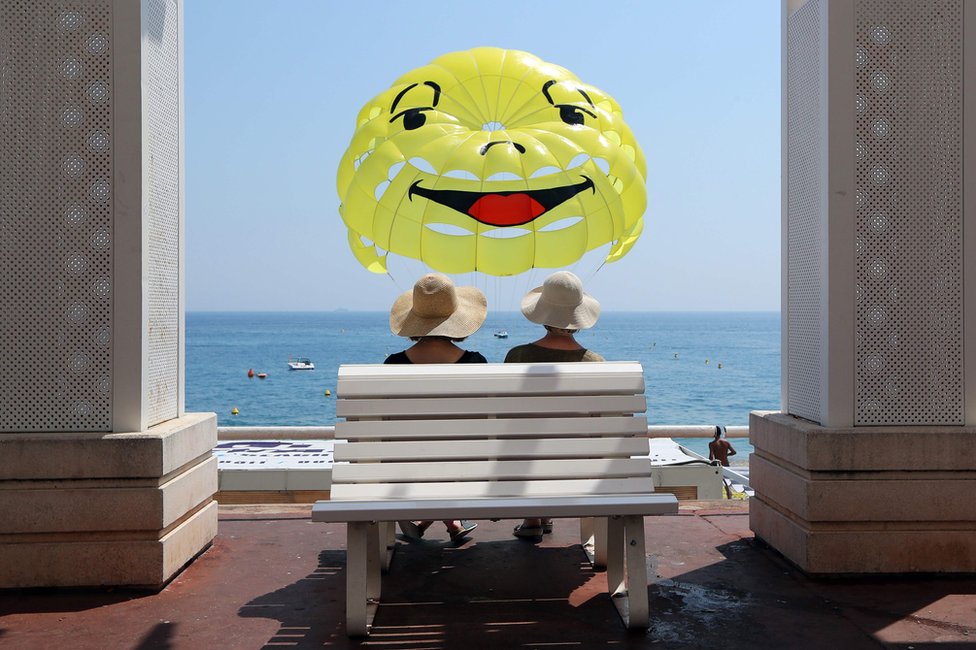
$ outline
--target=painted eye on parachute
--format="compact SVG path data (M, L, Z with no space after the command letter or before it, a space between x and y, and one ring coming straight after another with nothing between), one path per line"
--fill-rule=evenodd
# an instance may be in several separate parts
M430 108L413 108L401 112L391 118L390 123L401 117L403 118L403 125L406 130L414 130L424 125L426 121L426 117L422 111L433 110Z
M584 125L584 112L595 119L595 114L581 107L570 105L555 105L559 110L561 120L568 125Z

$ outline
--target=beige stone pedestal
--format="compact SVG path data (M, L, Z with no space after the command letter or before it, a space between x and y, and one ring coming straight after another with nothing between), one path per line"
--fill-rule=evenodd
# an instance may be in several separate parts
M754 533L808 573L821 574L919 572L976 572L976 427L876 427L852 429L827 429L812 422L779 413L752 413L750 420L750 437L755 450L750 463L750 479L756 495L750 502L750 523Z
M7 433L0 435L0 588L109 585L159 588L209 545L217 533L217 506L212 497L217 489L217 465L211 453L217 439L215 414L189 414L137 433Z

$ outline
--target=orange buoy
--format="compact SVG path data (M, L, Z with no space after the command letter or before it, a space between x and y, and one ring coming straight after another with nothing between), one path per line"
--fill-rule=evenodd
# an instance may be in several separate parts
M264 379L268 376L267 373L258 373L257 376L260 379Z
M249 378L253 378L255 374L253 368L250 368L248 371L247 375Z

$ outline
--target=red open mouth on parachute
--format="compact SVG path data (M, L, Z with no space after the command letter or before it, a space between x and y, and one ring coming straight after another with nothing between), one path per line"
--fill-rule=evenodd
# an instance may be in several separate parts
M577 184L545 189L502 192L480 192L456 190L440 190L423 188L418 180L410 187L408 198L412 199L413 195L417 195L465 214L486 225L502 227L524 225L566 201L586 189L595 191L593 181L582 175L583 180Z

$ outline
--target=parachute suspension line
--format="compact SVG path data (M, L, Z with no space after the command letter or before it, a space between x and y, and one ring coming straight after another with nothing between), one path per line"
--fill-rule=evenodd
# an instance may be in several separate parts
M394 275L389 271L389 267L387 267L387 271L386 276L394 285L397 289L398 295L403 293L407 290L402 287L400 283Z

